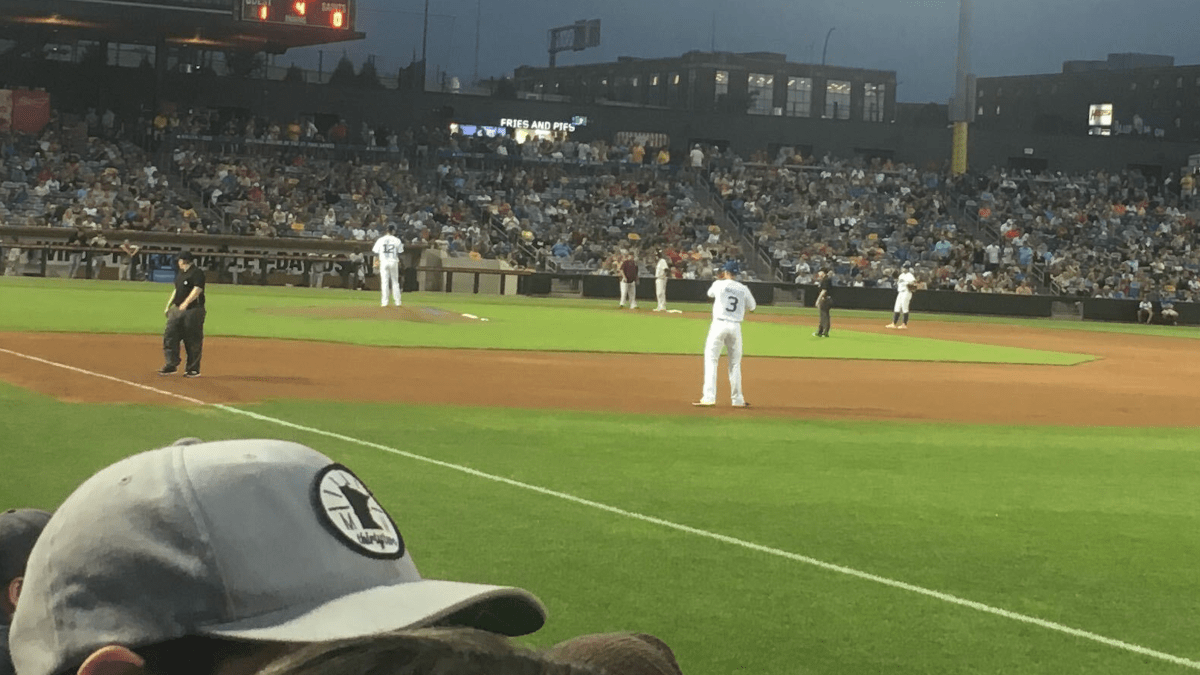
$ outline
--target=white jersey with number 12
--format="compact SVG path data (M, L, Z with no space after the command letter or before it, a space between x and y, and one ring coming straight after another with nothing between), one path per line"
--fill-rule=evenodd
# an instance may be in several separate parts
M714 298L713 315L714 319L720 319L739 323L743 321L746 311L754 311L756 307L756 302L749 288L737 281L729 279L723 279L714 282L708 291L708 296Z
M384 235L377 240L373 247L373 252L380 257L381 262L386 263L398 262L399 256L404 250L402 242L396 237L392 235Z

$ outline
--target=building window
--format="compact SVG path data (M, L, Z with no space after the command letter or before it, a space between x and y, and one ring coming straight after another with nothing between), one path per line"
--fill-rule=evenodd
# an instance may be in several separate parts
M864 86L864 97L863 120L870 122L880 122L884 121L884 110L886 95L886 84L876 84L866 83Z
M748 77L748 93L750 98L748 110L749 114L766 115L772 114L773 100L774 79L772 75L752 73Z
M616 87L616 100L626 102L633 102L634 98L635 84L636 78L631 78L624 76L620 76L615 79Z
M664 100L663 93L663 89L661 85L661 79L659 74L655 73L650 75L648 79L650 88L648 103L651 105L662 105Z
M1001 113L1001 108L998 104L995 109L995 115L1000 117Z
M1183 77L1179 77L1177 78L1176 87L1182 89L1183 87Z
M825 119L850 119L851 83L847 81L829 80L826 85Z
M681 81L681 77L679 73L667 73L667 104L673 106L680 104Z
M1134 92L1137 88L1137 83L1135 82L1131 82L1130 85L1130 90Z
M1002 87L998 87L996 92L996 96L998 97L1002 96L1003 92L1003 88Z
M981 117L985 115L985 110L983 106L979 106L977 110L977 116Z
M1160 87L1161 81L1158 77L1153 80L1153 88L1157 89Z
M729 71L716 71L715 78L715 91L714 102L720 102L728 94L729 80Z
M811 102L812 78L804 78L790 77L788 81L786 107L786 115L794 117L811 117Z
M986 95L986 90L981 88L977 89L977 98L980 99L984 98Z

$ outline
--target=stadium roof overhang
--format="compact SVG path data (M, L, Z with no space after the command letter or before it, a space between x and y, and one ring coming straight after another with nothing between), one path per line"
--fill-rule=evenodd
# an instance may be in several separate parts
M103 40L130 44L157 45L161 40L168 45L189 46L201 49L282 53L291 48L363 39L365 35L356 31L306 26L238 21L233 16L232 2L181 2L157 4L136 0L0 0L0 38L54 42L73 42L79 40Z

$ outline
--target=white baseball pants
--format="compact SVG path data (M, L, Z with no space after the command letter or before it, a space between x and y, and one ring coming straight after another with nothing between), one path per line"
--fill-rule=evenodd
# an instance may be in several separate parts
M399 281L399 266L398 262L382 262L380 268L381 307L388 305L389 299L389 290L393 296L396 307L401 305L401 289Z
M740 323L718 319L712 322L707 338L705 349L704 378L701 403L716 403L716 388L717 368L722 348L726 348L728 355L728 371L731 393L731 400L734 405L744 405L745 401L742 390L741 366L742 350L742 337Z
M898 292L893 311L903 314L909 313L909 306L913 295L911 291L903 291Z
M663 278L656 278L655 283L657 303L657 310L662 311L666 310L666 291L667 279Z
M636 282L629 282L621 281L621 297L620 306L624 306L628 303L631 309L636 309Z

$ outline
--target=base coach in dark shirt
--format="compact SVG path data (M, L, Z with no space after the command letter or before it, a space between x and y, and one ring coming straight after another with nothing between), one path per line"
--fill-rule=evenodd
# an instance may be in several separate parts
M163 336L163 345L165 364L158 374L169 375L177 371L180 364L180 342L182 341L187 353L185 377L198 377L200 373L203 339L203 328L206 315L205 304L205 276L203 271L194 264L194 256L185 250L177 259L178 270L174 281L175 288L164 311L167 321Z

